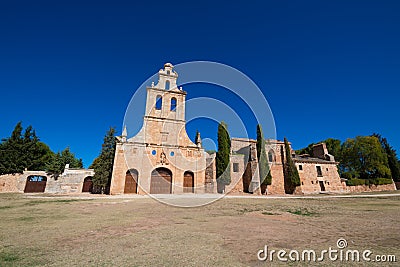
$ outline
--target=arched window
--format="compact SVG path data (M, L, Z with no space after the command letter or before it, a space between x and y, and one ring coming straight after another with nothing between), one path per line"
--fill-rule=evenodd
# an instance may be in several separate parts
M170 89L170 82L168 81L166 81L165 85L165 89L168 90Z
M170 110L172 111L176 111L177 101L178 100L174 97L172 98L171 99L171 106Z
M275 158L273 150L270 150L268 153L268 161L270 162L274 162L275 161L274 157Z
M156 110L161 110L162 108L162 96L160 95L159 94L156 98L156 104L155 106Z

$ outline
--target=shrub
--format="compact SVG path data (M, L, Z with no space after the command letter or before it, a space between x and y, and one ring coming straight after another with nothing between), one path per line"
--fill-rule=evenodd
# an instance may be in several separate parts
M351 186L364 185L366 184L366 180L364 179L353 178L346 181L347 186Z
M393 180L389 178L378 178L371 180L371 184L372 183L376 185L381 185L392 184L393 182Z
M393 180L389 178L383 178L365 179L354 178L347 180L346 185L347 183L347 186L367 185L373 185L371 184L377 185L381 185L392 184L393 182Z

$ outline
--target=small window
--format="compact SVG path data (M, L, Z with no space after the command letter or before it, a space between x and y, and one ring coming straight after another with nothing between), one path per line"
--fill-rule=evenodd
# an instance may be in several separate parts
M314 181L311 181L312 184L314 184Z
M302 165L300 165L298 166L299 170L303 170L303 169Z
M171 105L170 110L172 111L176 111L177 101L178 100L174 97L172 98L171 99Z
M239 172L239 163L233 163L233 172Z
M156 98L156 104L155 106L156 110L161 110L162 108L162 96L160 95L159 94Z
M301 185L304 185L304 182L301 182Z
M328 171L328 168L326 168L326 171Z
M42 182L47 181L47 177L43 176L35 175L31 176L28 176L27 180L31 182Z
M268 152L268 158L269 162L274 162L274 153L272 150Z
M327 182L328 185L330 185L330 182Z
M168 69L167 74L168 75L170 75L170 71Z
M170 81L166 81L165 85L165 89L168 90L170 89Z
M323 175L322 176L322 171L321 166L316 166L317 174L318 177L322 177Z
M152 155L156 155L156 150L152 150L151 154L152 152Z

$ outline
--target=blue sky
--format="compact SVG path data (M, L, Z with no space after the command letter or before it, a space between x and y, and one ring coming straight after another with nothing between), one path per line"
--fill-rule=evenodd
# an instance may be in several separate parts
M329 137L342 139L377 132L385 136L396 149L400 150L400 138L398 131L400 72L400 2L396 1L256 1L252 2L182 1L91 1L1 1L0 6L0 64L1 118L0 137L9 136L16 123L21 120L25 126L32 124L41 139L56 151L68 146L88 166L99 152L104 134L110 126L115 126L120 133L126 107L136 89L166 62L175 64L196 60L206 60L220 62L236 68L249 76L263 91L273 112L279 139L288 138L296 149ZM187 93L198 96L195 86L188 86ZM224 93L220 90L217 98L224 98ZM190 135L199 124L189 128Z

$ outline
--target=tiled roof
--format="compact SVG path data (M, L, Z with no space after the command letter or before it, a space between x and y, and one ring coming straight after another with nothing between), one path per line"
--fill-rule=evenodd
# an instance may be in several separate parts
M293 156L292 154L292 158L294 162L306 162L313 163L330 164L338 164L337 162L325 160L324 159L316 158L308 156L295 155Z

